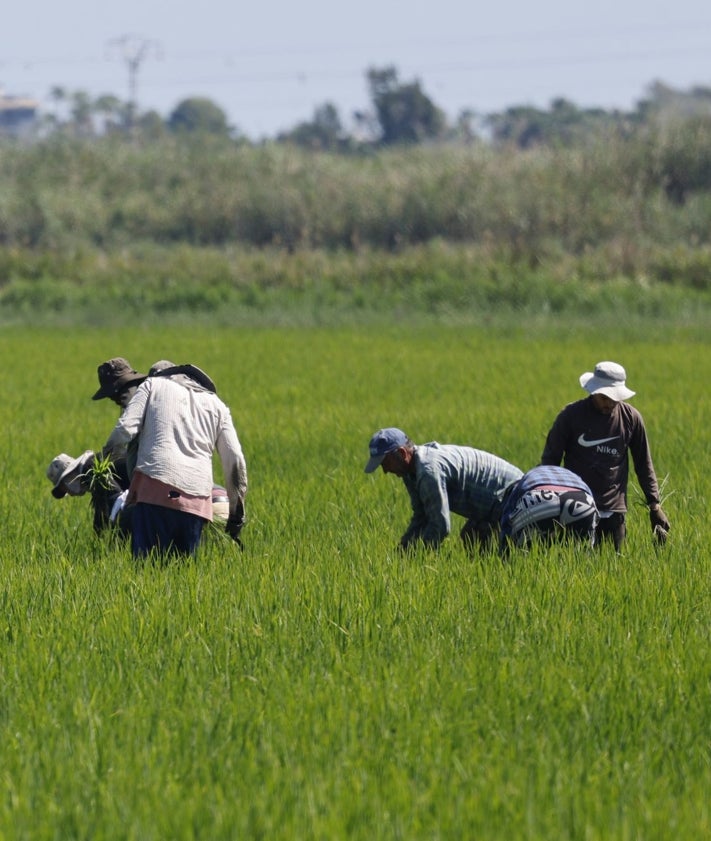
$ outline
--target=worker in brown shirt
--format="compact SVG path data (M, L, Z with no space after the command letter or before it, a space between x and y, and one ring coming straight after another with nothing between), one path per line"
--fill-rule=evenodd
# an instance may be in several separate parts
M591 489L600 514L598 542L603 538L612 539L618 551L626 536L627 491L630 453L639 483L649 508L650 521L655 538L660 542L665 541L670 528L669 522L660 505L659 490L643 418L635 408L625 402L636 393L626 386L626 370L616 362L605 361L597 364L594 371L581 374L580 384L591 396L569 404L560 412L548 434L541 461L545 465L563 465L581 477Z

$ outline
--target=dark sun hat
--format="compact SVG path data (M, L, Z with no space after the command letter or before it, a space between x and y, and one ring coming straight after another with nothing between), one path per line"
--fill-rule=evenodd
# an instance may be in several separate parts
M138 385L145 380L147 375L137 372L125 358L118 357L109 360L99 365L97 371L100 387L92 397L93 400L116 396L125 388L131 385Z

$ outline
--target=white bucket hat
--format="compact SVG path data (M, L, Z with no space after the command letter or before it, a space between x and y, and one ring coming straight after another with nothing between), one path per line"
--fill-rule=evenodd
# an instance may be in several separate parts
M637 393L626 387L626 373L624 367L612 361L603 361L596 364L594 372L586 372L580 376L580 385L591 394L603 394L615 401L622 401L630 398Z
M94 455L93 451L87 450L77 458L73 458L63 452L54 458L48 467L46 473L48 478L54 485L52 493L55 498L63 498L68 492L73 496L81 496L87 491L77 480L84 465L88 459Z

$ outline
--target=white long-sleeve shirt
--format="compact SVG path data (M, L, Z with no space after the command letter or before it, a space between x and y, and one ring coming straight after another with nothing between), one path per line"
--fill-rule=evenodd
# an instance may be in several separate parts
M230 503L230 513L234 513L239 503L243 504L247 489L247 474L245 458L228 407L215 394L184 379L147 378L139 387L111 433L103 451L115 458L124 454L129 443L138 437L136 470L192 496L210 497L213 485L212 454L217 449L222 464L225 486Z

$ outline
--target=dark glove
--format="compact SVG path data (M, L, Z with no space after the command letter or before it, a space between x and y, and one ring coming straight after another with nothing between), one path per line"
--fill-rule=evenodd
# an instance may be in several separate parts
M663 510L659 507L649 512L651 526L654 537L658 543L662 544L666 542L670 528L670 524Z
M225 531L238 545L241 549L243 546L240 535L244 525L244 507L243 503L239 503L234 513L230 513L226 523Z

